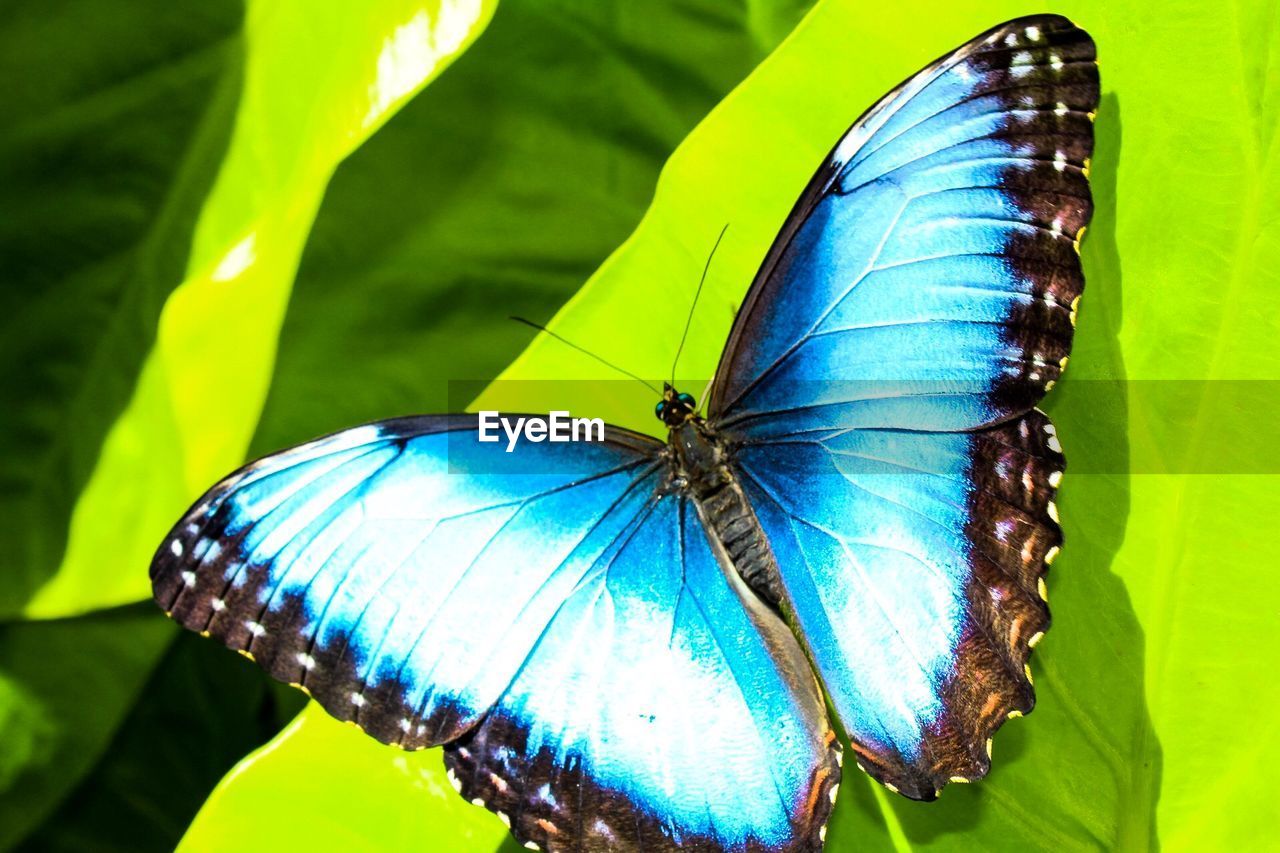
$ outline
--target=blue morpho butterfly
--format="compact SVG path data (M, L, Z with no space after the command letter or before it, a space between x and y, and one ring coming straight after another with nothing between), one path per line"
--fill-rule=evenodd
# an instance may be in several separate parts
M381 741L410 749L442 745L449 776L463 796L494 811L525 846L557 849L819 849L840 779L841 753L820 691L823 687L863 770L892 790L927 801L947 783L985 775L993 730L1034 706L1028 655L1049 624L1042 577L1061 543L1054 498L1064 461L1050 420L1034 407L1065 367L1083 282L1077 242L1092 212L1087 172L1099 83L1092 39L1063 17L1042 15L1014 20L981 35L904 82L853 124L809 183L765 259L731 331L702 419L691 398L668 387L657 413L670 429L667 443L614 427L597 443L479 443L475 415L415 416L361 426L256 461L215 486L182 518L151 566L156 601L184 626L216 637Z

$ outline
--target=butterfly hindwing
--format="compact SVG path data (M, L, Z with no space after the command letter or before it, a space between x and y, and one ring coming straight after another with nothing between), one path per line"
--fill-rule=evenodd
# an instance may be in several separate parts
M381 741L408 748L448 744L447 761L463 792L501 815L521 841L595 850L608 841L621 849L668 849L692 840L726 850L805 850L819 845L839 778L838 749L814 678L794 637L777 616L754 599L715 554L689 499L673 493L657 441L610 428L603 443L521 443L508 455L504 443L479 443L474 416L405 418L350 430L254 462L210 490L173 529L151 566L155 598L176 620L251 656L273 676L306 688L334 717L354 722Z
M837 746L812 674L797 643L777 615L763 607L715 557L689 498L667 495L654 501L631 530L569 597L501 701L476 729L446 749L446 761L464 796L482 800L509 820L517 837L550 849L611 849L806 850L819 848L839 777Z
M787 609L806 644L862 766L877 779L916 799L932 799L949 780L978 778L989 770L989 738L1007 717L1029 713L1035 703L1027 667L1030 649L1049 626L1049 612L1041 587L1043 571L1062 541L1052 497L1064 463L1047 417L1036 411L1014 422L975 433L934 433L882 430L854 430L741 448L738 458L741 480L777 560Z
M1052 499L1064 465L1051 422L1032 407L1057 379L1067 360L1082 283L1077 241L1092 211L1086 174L1099 87L1093 42L1064 17L1041 15L1015 20L985 33L906 81L863 116L836 146L795 207L758 275L734 326L713 387L709 418L733 451L738 474L772 549L781 583L781 605L805 645L863 764L875 777L914 798L929 799L952 777L969 780L987 772L990 734L1008 716L1028 712L1034 702L1026 656L1049 622L1041 578L1061 539Z

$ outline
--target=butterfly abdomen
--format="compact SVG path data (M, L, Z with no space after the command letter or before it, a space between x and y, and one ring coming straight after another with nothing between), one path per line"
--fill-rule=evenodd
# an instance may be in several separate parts
M752 589L772 606L777 607L781 597L777 564L766 537L747 499L728 464L727 454L721 440L700 421L690 421L671 431L670 441L677 464L677 474L696 501L708 528L723 547L738 574Z

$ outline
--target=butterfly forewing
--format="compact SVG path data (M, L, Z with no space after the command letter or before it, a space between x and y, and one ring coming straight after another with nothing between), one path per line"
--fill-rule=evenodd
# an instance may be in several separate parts
M1032 16L998 27L929 66L876 105L840 141L801 197L760 270L734 325L712 392L710 416L725 426L767 419L770 435L839 425L968 430L1007 419L1031 408L1060 373L1070 345L1075 305L1083 286L1077 240L1092 211L1086 174L1099 89L1093 43L1084 32L1058 16ZM917 402L904 405L907 390Z

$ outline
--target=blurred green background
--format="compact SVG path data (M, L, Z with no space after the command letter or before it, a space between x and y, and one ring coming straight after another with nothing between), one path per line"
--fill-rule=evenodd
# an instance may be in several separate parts
M682 363L691 379L709 375L745 286L805 179L846 125L888 88L935 56L1003 19L1046 9L1017 2L919 0L874 6L843 0L372 0L368 2L91 0L8 0L0 8L0 625L0 847L37 850L264 849L495 849L507 843L498 820L451 793L435 751L405 756L338 725L225 649L174 629L149 602L147 568L154 545L194 496L245 458L365 420L450 407L450 380L602 378L601 367L505 319L528 315L639 373L663 376L708 246L730 221ZM1035 654L1039 707L996 737L995 769L985 783L949 789L937 805L910 804L849 774L829 836L828 849L1275 849L1279 684L1272 676L1279 628L1275 466L1226 457L1276 435L1280 282L1280 4L1259 0L1219 3L1072 0L1057 5L1098 40L1104 91L1092 177L1099 210L1083 248L1088 284L1071 371L1048 403L1072 463L1060 500L1067 544L1050 580L1056 627ZM651 399L622 386L591 413L652 432ZM484 392L493 404L541 387L512 381ZM1177 380L1159 407L1133 389Z

